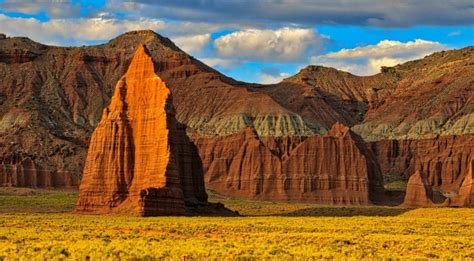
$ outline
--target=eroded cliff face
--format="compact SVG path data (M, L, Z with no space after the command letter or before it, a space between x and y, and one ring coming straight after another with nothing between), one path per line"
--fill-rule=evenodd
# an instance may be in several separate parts
M432 186L430 185L426 175L421 174L421 171L417 170L414 174L409 177L405 199L402 206L407 207L420 207L443 206L468 207L474 207L474 181L473 177L474 161L470 161L467 174L463 179L461 186L458 190L445 191L441 191L441 194L435 199Z
M414 174L410 176L407 187L405 198L402 206L407 207L428 207L433 206L433 191L431 186L428 181L427 177L418 170Z
M65 188L76 189L80 182L81 177L78 173L73 173L61 170L51 172L36 164L34 159L34 155L30 155L20 152L12 152L14 153L5 154L0 156L0 186L15 187L20 187L43 188L49 189L60 188Z
M101 121L92 136L84 170L77 207L77 211L98 213L109 212L127 212L145 216L158 215L185 214L188 207L198 204L207 204L207 198L199 158L194 147L185 134L185 129L176 122L170 91L165 84L154 72L154 63L143 44L136 52L126 73L119 81L109 107L104 110Z
M427 177L429 184L436 188L440 188L443 192L450 193L456 193L460 187L462 182L468 173L470 163L474 157L474 135L461 135L457 136L443 136L431 139L409 140L389 140L373 142L369 143L380 164L383 173L400 173L407 179L417 170L422 171Z
M382 175L374 156L362 140L349 130L349 128L340 124L335 124L331 130L324 136L316 135L303 139L295 140L287 140L283 139L270 141L268 137L262 142L253 130L247 129L238 134L219 138L194 138L203 162L206 183L207 187L225 195L252 199L273 200L286 200L328 204L336 204L363 205L371 203L371 198L378 198L383 192Z
M0 186L13 187L20 187L43 188L49 189L60 188L65 188L76 189L80 182L81 177L75 173L71 173L60 171L50 172L35 164L34 160L28 157L20 157L16 158L12 158L6 159L5 157L0 165L0 171L3 175L0 175Z
M450 203L450 205L454 206L469 207L474 207L474 161L471 161L469 165L469 171L465 178L464 179L462 184L459 190L458 194L453 197Z

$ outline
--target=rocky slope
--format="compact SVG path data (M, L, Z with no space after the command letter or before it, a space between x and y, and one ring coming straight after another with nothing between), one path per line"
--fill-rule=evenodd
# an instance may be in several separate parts
M395 74L398 79L396 86L389 96L387 96L379 106L369 109L362 124L354 126L353 130L363 136L365 140L435 138L440 135L457 135L474 133L474 80L472 76L474 72L474 47L468 47L463 49L436 53L419 60L409 62L389 68L390 73Z
M368 109L376 107L394 90L397 79L392 73L383 73L368 77L363 77L355 76L349 73L330 68L318 66L308 66L295 75L284 80L278 84L257 86L253 89L259 92L266 93L285 107L298 114L303 116L308 125L321 133L323 133L330 129L335 122L340 122L348 126L353 126L362 122Z

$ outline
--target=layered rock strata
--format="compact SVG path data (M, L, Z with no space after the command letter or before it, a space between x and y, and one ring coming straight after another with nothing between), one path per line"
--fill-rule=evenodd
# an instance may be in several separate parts
M452 200L450 204L452 206L474 207L474 161L471 161L469 171L463 182L457 195Z
M63 171L56 171L52 172L44 169L40 166L37 166L35 161L28 157L23 158L13 159L12 158L4 159L0 164L0 186L9 187L19 187L42 188L48 189L61 188L65 188L76 189L80 182L80 176L74 173Z
M429 183L427 177L419 171L417 171L412 175L411 175L408 182L407 187L405 198L402 206L409 207L428 207L433 205L433 192L432 188Z
M15 151L13 152L0 155L0 186L11 187L22 187L39 188L52 189L56 188L77 189L81 179L81 175L67 171L63 169L51 171L51 170L38 165L35 160L35 156L21 151ZM60 156L65 154L61 153L61 149L57 149ZM56 158L59 155L51 155Z
M109 212L126 212L144 216L185 214L188 208L198 204L206 204L207 200L200 161L195 148L186 136L185 128L176 122L170 91L165 84L154 72L153 62L145 46L141 45L136 52L126 73L118 82L109 107L104 110L101 121L92 136L84 170L77 207L77 211L98 213Z
M380 169L372 152L366 147L364 142L347 127L336 123L329 132L324 136L315 135L301 140L278 140L269 141L269 137L262 141L253 130L247 129L236 135L218 138L195 138L203 164L204 173L207 187L225 195L251 199L272 200L287 200L327 204L367 205L371 203L371 199L379 196L383 193L382 177Z
M373 142L369 143L369 147L373 150L381 167L383 173L402 173L407 179L417 170L422 171L426 176L430 185L436 188L440 188L444 192L449 192L456 193L467 174L469 170L469 165L474 157L474 135L460 135L458 136L443 136L431 139L409 140L389 140Z

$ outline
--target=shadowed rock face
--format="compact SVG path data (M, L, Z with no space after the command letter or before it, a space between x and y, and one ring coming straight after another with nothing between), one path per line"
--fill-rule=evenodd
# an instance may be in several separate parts
M40 188L77 188L80 182L80 176L73 173L62 172L60 171L52 172L45 170L40 166L37 166L33 159L32 159L27 155L13 154L8 157L4 157L0 165L0 172L4 173L0 177L0 186L6 186Z
M379 166L370 150L366 148L365 143L347 127L337 123L325 136L314 135L303 140L261 140L251 129L247 129L238 134L215 139L205 138L195 138L202 159L207 187L225 195L254 199L275 200L289 200L328 204L348 204L363 205L371 203L371 198L377 198L383 192L382 177ZM297 144L295 146L289 145L291 143Z
M407 189L404 201L402 205L406 207L428 207L433 205L433 192L431 187L426 176L419 171L417 171L412 175L410 177L407 185Z
M437 138L413 140L388 140L372 142L368 145L373 151L377 158L383 173L400 173L408 179L417 170L422 171L426 176L430 185L436 188L440 188L444 192L451 192L456 193L467 174L469 170L469 166L474 156L474 135L460 135L456 136L442 136Z
M467 206L474 207L474 161L471 161L468 174L465 178L460 188L458 195L454 197L451 203L452 206L462 206L466 207Z
M185 131L176 121L171 99L170 91L165 84L154 72L153 62L145 47L141 46L136 52L127 72L119 81L109 107L104 110L102 118L92 136L84 170L77 207L77 212L127 212L145 216L156 215L185 214L187 205L206 203L207 199L198 155L186 136Z

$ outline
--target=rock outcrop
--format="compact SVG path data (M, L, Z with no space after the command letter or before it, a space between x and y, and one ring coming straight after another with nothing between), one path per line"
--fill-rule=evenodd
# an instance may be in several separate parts
M73 189L77 188L80 182L80 175L63 171L56 171L52 172L39 166L37 166L33 158L22 153L11 153L11 154L0 156L0 186L13 187L19 187L42 188L50 189L59 188L69 188Z
M407 187L405 198L402 206L407 207L428 207L433 205L433 192L432 188L429 183L427 177L419 171L417 171L412 175L411 175L408 182Z
M142 216L163 215L176 215L185 214L190 207L207 203L207 195L205 191L201 165L194 146L186 136L185 129L176 121L170 91L162 80L155 74L153 62L145 46L141 45L136 52L126 73L119 81L109 107L104 110L102 118L92 136L84 170L77 207L78 212L102 213L107 212L123 212L134 213Z
M225 195L251 199L272 200L285 200L329 204L365 205L371 203L371 199L379 197L383 191L382 177L380 169L372 152L366 147L364 142L347 127L336 123L331 130L324 136L315 135L301 140L286 140L282 139L270 141L268 137L261 140L252 129L247 129L238 134L219 138L196 138L195 141L202 159L207 187Z
M452 200L450 204L452 206L470 207L474 207L474 161L471 161L469 171L462 184L457 195Z
M469 165L474 157L474 135L460 135L456 136L442 136L437 138L413 140L387 140L368 143L368 145L377 157L377 161L379 162L383 173L400 173L407 179L417 170L422 171L426 176L430 185L445 192L457 192L469 170Z

